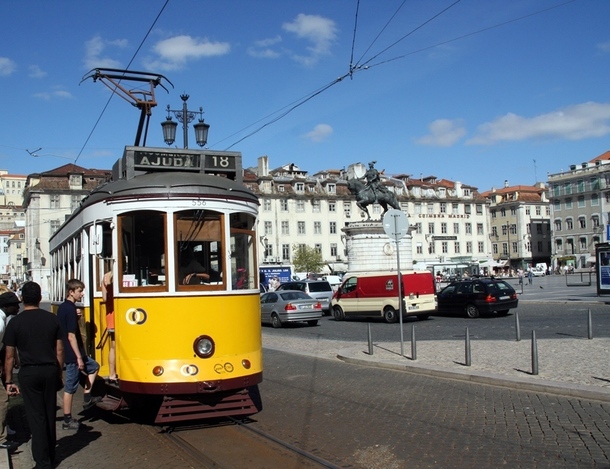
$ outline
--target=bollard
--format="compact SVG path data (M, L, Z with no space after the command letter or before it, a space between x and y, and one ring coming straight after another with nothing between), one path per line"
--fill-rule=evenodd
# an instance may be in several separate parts
M516 341L520 341L521 340L520 329L519 319L518 310L515 310L515 321L516 337Z
M592 317L590 307L588 310L588 338L589 340L593 339L593 334Z
M417 357L416 345L415 334L415 327L416 326L412 325L411 332L411 359L416 361Z
M368 325L368 350L369 355L373 356L373 345L371 329L370 322Z
M539 372L538 367L538 354L536 338L535 330L532 330L532 343L531 347L532 367L532 374L537 376Z
M465 330L465 365L467 366L471 366L471 348L469 332L468 327L466 327Z

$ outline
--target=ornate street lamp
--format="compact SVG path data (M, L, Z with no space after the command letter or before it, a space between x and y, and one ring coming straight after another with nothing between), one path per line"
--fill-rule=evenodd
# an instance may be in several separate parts
M188 124L195 119L196 114L200 114L198 123L193 125L197 144L202 147L206 146L209 128L209 124L204 123L202 106L198 112L187 110L187 101L190 95L184 94L180 96L183 102L182 110L172 110L168 104L167 109L167 118L165 122L161 123L165 143L171 145L175 142L176 130L178 124L172 120L171 114L173 113L177 120L182 123L183 129L183 148L188 149Z

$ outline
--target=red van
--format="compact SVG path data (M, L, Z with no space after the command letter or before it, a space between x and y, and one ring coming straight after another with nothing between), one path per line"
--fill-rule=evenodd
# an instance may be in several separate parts
M383 317L387 323L392 323L398 321L399 303L398 276L397 272L372 272L368 273L347 274L344 278L343 282L333 296L331 306L333 316L336 321L351 317ZM408 271L401 272L402 280L403 306L404 316L416 316L420 319L427 319L437 308L434 277L430 271Z

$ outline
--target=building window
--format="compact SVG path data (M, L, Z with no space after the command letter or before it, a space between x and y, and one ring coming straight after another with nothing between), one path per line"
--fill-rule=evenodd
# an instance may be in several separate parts
M584 180L581 179L577 181L577 189L579 193L584 192L585 190L585 185Z
M441 241L442 253L448 253L448 242L444 241L442 243Z
M464 208L465 214L471 214L471 204L464 204ZM495 208L493 211L492 209L492 218L495 218L496 214Z
M501 217L506 217L506 209L504 208L503 207L500 211Z
M553 201L553 209L556 211L560 211L561 209L561 201L558 199Z
M322 232L321 226L321 222L319 221L315 221L314 224L314 234L321 234Z
M518 243L516 242L512 242L512 251L513 253L517 253L518 251ZM529 251L529 246L528 249Z
M312 210L314 213L318 213L321 212L321 204L319 199L316 199L312 200Z
M278 192L284 192L285 190L284 185L278 185Z
M298 231L297 231L299 235L303 235L306 234L305 229L305 222L303 221L298 221L297 224Z
M579 224L579 228L582 229L586 229L586 218L584 217L579 217L578 220Z
M510 208L511 216L515 216L516 214L516 207L512 207Z
M435 229L434 224L435 223L431 222L429 223L428 224L428 232L429 234L433 234L435 233Z
M288 244L282 244L282 260L287 261L291 260L290 259L290 245Z
M330 232L330 234L336 234L337 230L337 227L336 222L330 222L329 228Z
M571 209L572 207L572 200L571 198L567 198L566 200L565 198L565 208L567 209Z
M480 204L476 204L476 214L478 215L482 215L483 213L483 206Z
M322 245L320 244L315 244L314 247L315 251L316 251L320 254L322 254Z
M281 221L281 231L282 235L289 235L289 222L287 221Z
M455 235L459 234L459 230L460 224L458 223L454 223L453 226L453 231Z
M51 195L50 198L50 208L59 209L60 207L60 196L58 195Z
M526 215L530 215L531 213L531 208L530 206L526 206L526 207L525 211Z
M422 243L417 243L416 248L416 253L419 254L423 254L423 248Z
M468 253L472 253L472 243L471 241L467 241L466 244L466 252Z
M263 210L266 212L270 212L272 208L270 199L264 199L263 202Z
M329 212L336 212L336 202L329 202Z
M296 211L299 212L305 212L305 201L303 200L297 200L296 203Z
M586 204L585 203L585 197L583 196L579 196L578 199L578 208L584 208Z
M331 257L336 257L337 255L337 244L335 243L331 243L330 246L330 253Z
M587 250L587 238L585 237L580 237L579 240L580 246L580 250L583 251Z
M494 226L492 228L492 236L493 236L497 237L498 235L497 228L498 227Z
M498 245L495 243L493 243L492 246L492 253L494 254L498 254Z
M460 252L460 242L456 241L455 243L454 241L454 252L457 254L461 253Z
M599 204L599 198L597 194L595 193L591 195L591 206L598 206Z
M415 225L415 231L417 234L421 234L423 233L422 224L421 222L417 222Z
M435 242L433 241L432 240L429 244L429 250L428 248L429 254L435 254Z
M459 214L459 205L456 203L452 203L452 213L456 215Z
M566 229L569 230L573 230L573 220L572 218L568 218L567 220L566 218Z
M483 223L477 223L477 233L478 235L482 235L484 234L484 230Z
M504 255L508 255L508 243L502 243L502 254Z
M599 220L599 216L597 215L593 215L592 218L592 224L594 228L596 228L600 226Z
M271 235L273 234L272 227L272 222L270 221L265 221L264 224L264 234L267 235Z
M446 213L447 210L446 203L442 202L441 204L440 202L440 213Z
M344 202L343 205L344 214L345 218L350 218L351 216L351 202Z
M54 233L60 228L61 224L60 220L58 219L53 219L51 220L50 221L50 227L51 233Z
M430 202L428 202L427 205L427 213L429 214L433 214L434 212L434 203Z
M562 221L560 219L556 219L554 222L554 230L557 231L561 231L562 229Z
M415 203L414 206L414 213L417 214L421 214L421 203Z
M299 192L304 192L304 188L305 189L304 183L298 182L300 183L296 183L296 191Z
M541 208L540 206L536 206L535 208L536 216L540 216L541 214Z
M472 234L472 225L469 221L468 223L465 223L465 233L468 234Z
M327 187L327 192L330 194L335 194L336 192L336 185L334 184L328 184Z
M480 253L484 253L484 242L480 241L478 243L478 252Z
M280 211L287 212L288 212L288 203L287 199L281 199L280 202Z
M447 223L443 222L441 224L441 234L447 234Z

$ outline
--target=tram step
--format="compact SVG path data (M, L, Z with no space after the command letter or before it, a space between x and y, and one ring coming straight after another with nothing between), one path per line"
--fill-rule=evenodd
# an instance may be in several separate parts
M252 415L260 411L248 391L243 391L239 393L234 393L216 397L212 401L208 398L199 400L195 398L191 400L179 399L169 397L165 397L155 420L155 424L159 424L178 421L193 420L231 416L237 416Z
M121 408L126 408L127 405L122 398L106 394L98 404L97 402L97 407L109 411L115 411Z

